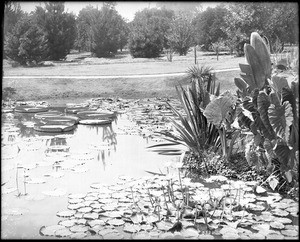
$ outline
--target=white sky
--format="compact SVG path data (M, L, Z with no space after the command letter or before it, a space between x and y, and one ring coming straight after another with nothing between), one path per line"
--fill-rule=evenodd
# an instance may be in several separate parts
M129 21L132 21L134 17L135 12L136 12L143 9L148 7L153 8L151 7L156 7L156 2L142 1L137 1L133 2L129 1L124 1L120 2L117 2L116 9L122 17L123 17ZM65 11L70 12L72 12L77 15L81 9L91 4L94 8L98 5L99 9L100 9L102 5L101 1L96 2L88 1L84 1L70 2L66 1L65 4ZM30 2L20 2L21 9L26 12L30 12L35 10L35 6L39 6L40 4L43 8L44 6L43 1L37 2L38 1L34 1ZM200 2L204 10L207 7L213 7L217 5L217 2Z

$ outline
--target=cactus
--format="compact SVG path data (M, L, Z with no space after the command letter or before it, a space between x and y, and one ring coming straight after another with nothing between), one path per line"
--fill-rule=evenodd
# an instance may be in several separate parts
M263 70L265 75L265 78L270 78L271 76L271 64L270 51L267 45L261 36L256 32L252 32L251 34L250 41L250 45L254 48L256 53L257 53L259 58L262 65Z

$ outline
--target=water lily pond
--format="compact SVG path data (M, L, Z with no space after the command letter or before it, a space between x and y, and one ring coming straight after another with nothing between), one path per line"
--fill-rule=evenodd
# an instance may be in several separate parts
M298 203L274 193L255 186L255 182L232 181L222 176L212 176L200 182L192 182L184 174L180 161L180 154L168 156L149 151L148 146L162 142L159 136L155 136L153 132L171 128L168 119L171 114L164 104L163 100L122 100L94 99L80 105L91 110L98 109L114 111L116 114L110 125L94 125L76 124L74 130L58 133L36 131L34 127L38 121L34 113L23 113L12 111L2 113L1 180L1 238L6 239L165 239L298 239ZM56 107L49 107L50 111L66 112L67 104ZM174 99L173 105L178 105Z

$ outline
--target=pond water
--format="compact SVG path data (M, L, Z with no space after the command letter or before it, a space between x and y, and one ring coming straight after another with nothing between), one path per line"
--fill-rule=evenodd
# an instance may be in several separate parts
M159 155L157 153L148 151L146 147L157 142L139 135L135 131L129 129L136 124L130 121L126 114L119 114L111 125L84 125L78 124L75 130L61 134L57 133L47 133L35 131L32 126L34 114L7 113L2 115L2 139L3 143L1 160L2 176L1 182L6 194L2 194L2 227L1 232L2 238L41 238L38 232L41 226L58 223L59 219L55 214L67 206L67 194L88 192L91 184L115 184L120 176L140 177L150 175L147 171L159 173L165 169L164 164L175 157ZM54 108L60 111L64 108Z
M57 239L61 238L112 239L207 239L298 239L298 202L284 198L277 193L263 191L257 195L253 193L256 182L232 181L223 176L212 176L192 183L178 171L180 155L167 156L152 152L146 148L162 141L160 137L153 135L153 131L170 130L168 119L171 114L161 100L140 100L107 102L99 100L103 104L118 110L118 114L110 125L87 125L77 124L73 131L61 133L36 132L33 127L36 121L34 114L11 112L2 114L1 125L1 239ZM178 221L180 212L182 231L169 232ZM51 110L64 111L65 107L51 107ZM200 210L209 213L206 221ZM215 201L219 205L205 204L209 201ZM170 100L174 106L178 105L177 101ZM160 173L168 174L160 177Z

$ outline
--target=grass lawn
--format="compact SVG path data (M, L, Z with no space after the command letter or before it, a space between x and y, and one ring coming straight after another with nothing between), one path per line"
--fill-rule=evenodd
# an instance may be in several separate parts
M91 57L86 53L80 54L70 54L65 61L51 63L53 66L32 67L12 67L4 61L3 70L2 88L9 87L15 88L16 92L14 99L19 100L48 100L52 103L57 101L86 99L96 97L144 98L159 97L176 97L175 85L179 84L184 85L188 84L188 80L184 76L172 77L122 78L105 79L89 78L82 79L62 78L24 78L26 76L77 76L120 75L132 75L178 73L184 73L190 67L194 65L194 57L192 52L185 56L174 56L172 62L167 61L166 57L162 57L153 59L133 58L127 54L123 54L118 57L108 59ZM198 52L197 57L199 65L210 66L216 70L220 70L238 68L238 63L245 63L245 57L238 58L228 55L221 55L217 61L216 56L208 55ZM236 90L232 79L239 76L239 71L228 71L226 72L216 73L217 80L221 83L221 90ZM12 79L5 78L5 76L16 76ZM19 79L18 76L24 77Z

